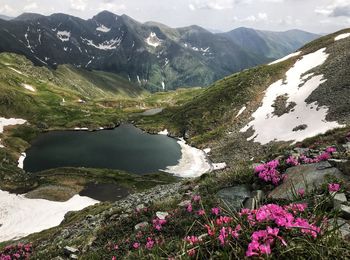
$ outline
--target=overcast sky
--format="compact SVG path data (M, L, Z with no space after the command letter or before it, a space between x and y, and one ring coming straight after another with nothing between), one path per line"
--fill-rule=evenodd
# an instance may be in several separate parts
M35 12L47 15L59 12L73 15L84 18L90 18L101 10L108 10L118 14L126 14L141 22L150 21L157 21L173 27L178 27L196 24L211 29L226 31L242 26L260 29L280 31L296 28L319 33L326 33L335 31L342 28L350 27L350 0L57 0L0 0L0 14L11 16L16 16L24 12Z

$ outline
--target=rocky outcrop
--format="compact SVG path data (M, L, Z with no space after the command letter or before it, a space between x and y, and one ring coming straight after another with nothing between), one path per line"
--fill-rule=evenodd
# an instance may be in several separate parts
M335 177L340 179L344 179L345 177L338 169L334 167L328 162L324 161L324 162L315 163L313 164L301 165L289 168L286 171L285 178L282 184L275 188L268 196L273 199L291 199L297 194L298 190L302 189L306 191L310 191L316 188L322 187L320 186L325 183L327 176Z

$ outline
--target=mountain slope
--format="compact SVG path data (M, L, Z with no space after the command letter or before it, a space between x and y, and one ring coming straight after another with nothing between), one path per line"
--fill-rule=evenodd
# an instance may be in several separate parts
M0 19L4 20L8 20L6 21L11 20L14 18L12 17L7 16L5 15L1 15L0 13Z
M314 34L299 30L291 30L283 32L277 32L256 30L248 28L241 27L233 30L229 32L223 33L220 35L227 37L238 45L252 53L265 57L266 61L276 59L284 56L300 48L306 43L316 39L320 37L320 35Z
M53 67L54 68L61 64L68 64L79 67L115 73L122 76L132 82L152 90L172 89L184 86L202 86L210 84L214 81L238 71L261 64L271 59L236 43L224 35L212 33L198 26L174 29L162 24L151 22L142 24L125 15L120 16L104 11L90 19L86 20L63 14L54 14L48 17L39 14L25 13L10 21L0 21L0 51L13 52L25 55L29 59L37 65ZM276 54L273 58L279 58L281 54Z
M350 30L348 29L321 38L306 45L288 59L269 65L260 66L225 78L215 83L204 91L200 95L181 107L176 109L165 111L163 115L167 119L167 124L172 132L186 136L193 142L199 144L212 143L214 154L220 154L220 159L232 161L232 157L247 158L257 157L275 144L301 140L350 123L350 109L348 105L350 80L348 72L349 68L349 59L350 37L344 38Z

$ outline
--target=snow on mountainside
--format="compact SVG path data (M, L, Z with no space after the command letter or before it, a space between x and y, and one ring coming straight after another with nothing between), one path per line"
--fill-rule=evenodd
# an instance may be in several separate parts
M306 45L295 53L275 62L257 67L237 73L216 82L201 95L174 111L169 111L170 117L168 124L173 126L168 128L173 132L184 133L195 143L205 145L208 139L213 143L211 148L216 154L220 155L219 159L225 161L232 161L258 157L276 144L287 144L297 142L333 129L350 125L350 76L349 72L350 44L350 28L318 39Z
M329 56L326 52L326 47L314 52L303 56L295 63L293 67L286 72L285 79L281 79L269 86L262 101L262 105L252 114L253 120L240 131L245 132L250 128L254 129L254 134L246 140L253 140L262 144L266 144L272 141L301 141L308 137L311 137L337 127L342 127L336 122L326 122L326 116L328 111L328 107L319 107L316 102L309 104L305 102L312 92L317 89L320 85L326 81L322 75L314 75L314 73L306 73L323 64ZM290 111L282 115L275 115L274 104L280 96L286 98L286 107L290 106Z
M24 55L37 65L55 67L61 64L70 64L74 66L111 72L118 74L151 90L163 90L163 81L169 90L183 86L190 86L207 85L229 74L267 62L287 54L301 46L300 42L305 43L309 39L304 37L297 41L299 45L279 51L276 55L263 55L257 52L255 53L222 34L214 34L198 26L192 26L174 29L158 23L150 22L142 24L125 15L119 16L104 10L91 19L86 20L63 14L54 14L50 16L44 16L39 14L25 13L10 21L0 20L0 51L13 52ZM298 35L294 35L297 40Z

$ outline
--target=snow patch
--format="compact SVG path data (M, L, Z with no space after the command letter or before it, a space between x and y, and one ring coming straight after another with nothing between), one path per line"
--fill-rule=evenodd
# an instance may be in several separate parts
M157 37L156 33L152 32L151 32L148 38L145 39L146 43L151 46L156 48L157 47L161 45L162 41Z
M271 65L276 64L289 59L290 58L295 57L301 54L301 51L297 52L296 52L288 55L280 59L274 61L268 64L269 65Z
M235 118L237 118L246 110L246 106L243 106L237 114Z
M57 37L63 42L69 41L71 36L71 32L65 31L58 31L57 33Z
M213 168L211 164L208 160L205 152L199 149L187 145L184 139L180 139L178 142L181 148L182 155L177 165L173 166L169 166L165 169L160 171L168 172L175 175L181 177L196 177L200 176L205 173L211 171Z
M323 64L327 59L329 55L324 48L312 53L305 55L299 60L295 64L286 74L286 80L281 79L269 86L262 101L262 106L257 109L252 115L254 119L246 126L239 131L246 132L250 127L256 132L246 140L253 140L262 144L266 144L272 141L301 141L308 137L323 133L333 128L342 127L336 122L326 122L326 116L328 111L328 107L319 107L317 103L307 104L305 101L313 91L326 81L322 75L313 76L306 81L302 77L305 73L314 68ZM288 103L294 102L296 104L292 111L279 117L273 114L274 110L273 105L277 97L283 95L288 96ZM296 131L297 127L303 125L307 125L307 128Z
M350 33L343 33L345 34L341 34L335 37L334 40L336 41L350 37Z
M107 40L101 43L97 44L95 44L92 40L84 39L86 38L81 38L85 44L86 43L88 45L101 50L105 50L104 51L116 49L120 44L122 40L121 36L119 39L117 36L117 38L109 40Z
M61 223L66 213L70 211L76 211L84 209L84 208L98 203L100 202L89 198L76 195L66 202L56 202L40 199L29 199L22 195L11 194L0 190L0 223L2 224L0 227L0 242L20 238L28 235L34 233L57 226Z
M209 154L211 152L211 148L205 148L203 151L207 154Z
M24 161L26 157L26 153L21 153L21 157L20 155L18 162L18 166L17 167L21 169L23 169L24 165Z
M110 28L109 28L103 25L100 25L100 26L96 28L96 30L102 32L106 33L110 31L112 29Z
M76 131L87 131L90 130L86 127L81 128L77 127L73 129Z
M213 164L212 164L214 172L215 171L225 169L227 166L227 164L225 163L215 163Z
M27 121L23 119L10 118L8 119L0 117L0 133L3 133L4 129L4 127L9 126L20 125L26 123ZM0 144L0 148L1 147L3 148L4 146ZM1 138L0 140L1 142ZM1 214L1 210L0 212ZM0 223L1 225L1 221Z
M36 92L35 88L32 86L28 84L22 84L23 87L28 90L32 92Z
M167 129L164 130L159 132L158 134L161 135L166 135L166 137L169 133Z

